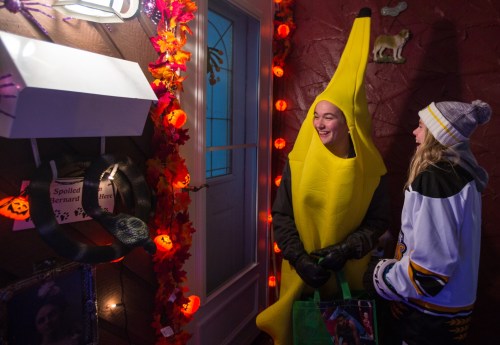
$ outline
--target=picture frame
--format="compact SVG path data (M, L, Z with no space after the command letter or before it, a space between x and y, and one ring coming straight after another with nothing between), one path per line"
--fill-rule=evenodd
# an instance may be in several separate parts
M34 345L41 344L44 337L68 345L98 345L97 318L97 308L95 290L95 270L92 266L75 262L67 264L38 273L28 278L12 284L0 290L0 345Z

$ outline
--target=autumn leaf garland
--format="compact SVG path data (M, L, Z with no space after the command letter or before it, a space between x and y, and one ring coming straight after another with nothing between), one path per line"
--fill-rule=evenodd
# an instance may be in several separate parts
M150 39L154 48L158 53L158 59L147 66L154 79L151 85L159 100L151 107L150 114L154 127L152 143L152 156L147 162L147 179L156 196L156 211L150 225L157 235L168 235L173 243L172 249L168 251L157 251L153 258L153 263L158 283L155 299L155 305L152 325L155 329L157 338L156 344L186 344L191 335L182 328L192 319L181 312L182 308L189 300L183 295L189 289L183 285L187 282L186 273L182 268L185 262L190 256L189 252L192 242L192 235L195 231L189 218L188 209L190 202L189 192L185 189L175 188L176 182L184 180L188 173L185 160L179 153L179 147L189 140L187 129L177 128L168 121L169 114L182 108L176 95L182 91L184 78L180 73L186 71L186 64L190 59L191 53L184 50L188 35L193 35L188 24L194 17L197 7L194 1L186 0L155 0L156 10L160 12L161 18L157 25L157 35Z

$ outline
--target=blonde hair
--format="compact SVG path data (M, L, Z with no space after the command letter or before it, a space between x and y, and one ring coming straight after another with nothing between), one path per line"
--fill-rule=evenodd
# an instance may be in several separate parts
M448 148L437 141L427 128L425 128L425 132L424 141L418 146L410 163L408 173L408 178L405 184L405 188L409 187L416 177L429 166L435 164L439 161L443 159L444 152Z

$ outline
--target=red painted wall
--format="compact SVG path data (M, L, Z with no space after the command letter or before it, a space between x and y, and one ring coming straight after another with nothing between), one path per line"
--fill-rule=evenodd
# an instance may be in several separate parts
M294 14L295 30L292 37L292 51L286 60L285 75L281 78L275 78L274 97L287 99L288 109L283 113L274 112L273 139L282 136L288 141L288 147L274 155L274 174L280 174L286 155L293 145L299 127L316 95L325 88L335 70L353 22L360 8L369 6L372 10L372 43L379 34L396 34L402 29L409 29L412 36L403 49L404 64L374 63L370 54L366 80L367 95L372 116L374 139L386 162L391 180L391 191L393 220L390 232L398 234L403 196L403 186L409 161L415 148L415 140L411 133L418 123L418 111L433 101L460 100L469 102L481 98L493 107L492 121L476 130L471 139L472 149L480 163L490 173L490 181L483 197L483 236L479 288L476 312L469 344L493 344L499 319L496 312L500 309L500 242L498 202L500 187L500 138L500 1L492 0L459 1L455 0L431 0L407 1L408 8L397 16L381 16L381 9L389 3L396 7L399 2L350 0L296 0Z

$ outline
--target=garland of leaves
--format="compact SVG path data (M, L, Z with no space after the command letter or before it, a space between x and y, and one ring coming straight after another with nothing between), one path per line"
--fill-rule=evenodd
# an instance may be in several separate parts
M152 143L152 156L147 162L147 179L156 196L156 211L150 225L157 235L168 235L173 243L172 249L168 251L158 251L153 257L153 263L158 283L155 300L153 323L157 338L156 344L186 344L191 335L182 329L193 317L183 313L182 309L190 300L183 295L188 289L184 285L187 279L186 272L181 268L190 255L189 250L192 243L192 235L195 231L189 218L188 207L191 202L187 188L178 188L178 183L186 182L189 175L185 162L179 152L179 147L189 139L187 129L177 128L169 121L172 114L184 113L177 98L177 94L183 91L182 84L184 80L180 73L186 71L186 63L190 60L191 54L183 49L189 34L193 34L187 23L193 20L197 6L193 0L155 0L156 14L161 16L157 24L157 36L150 39L159 56L155 62L149 64L149 70L154 79L151 85L159 100L151 107L150 114L154 127Z

